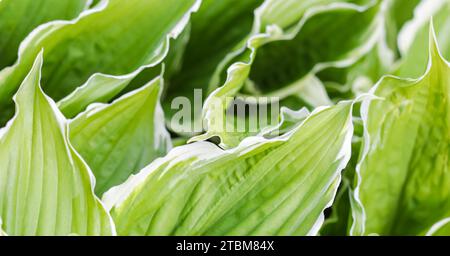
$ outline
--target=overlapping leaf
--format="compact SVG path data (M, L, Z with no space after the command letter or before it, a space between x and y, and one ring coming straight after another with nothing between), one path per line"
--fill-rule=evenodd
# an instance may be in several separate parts
M323 220L323 210L331 205L340 181L340 173L349 160L352 129L351 115L352 103L346 102L333 107L318 110L285 136L268 139L261 137L250 137L243 141L241 145L233 150L223 151L210 142L199 142L176 148L170 152L168 156L155 162L120 186L113 188L105 194L104 201L110 207L120 235L299 235L315 235Z
M259 5L263 3L263 0L224 0L220 1L210 0L203 0L201 7L192 17L191 22L191 31L189 41L186 47L182 62L178 71L168 79L168 90L166 96L166 102L170 103L172 99L178 96L182 96L193 98L193 90L197 88L202 89L205 97L211 92L208 86L215 70L223 59L231 52L243 44L248 36L251 32L254 17L253 12ZM171 116L172 111L169 103L165 107L166 112Z
M164 115L159 104L159 97L162 86L162 79L158 77L140 89L130 92L109 105L94 105L70 122L70 138L75 148L91 167L97 179L96 192L100 195L108 189L125 181L131 174L140 170L156 158L165 155L171 146L170 137L164 126Z
M413 15L413 12L416 8L422 1L420 0L388 0L387 12L385 16L385 21L386 39L386 43L389 48L394 51L397 56L400 50L398 45L399 35L404 28L404 25L410 21Z
M109 215L93 192L94 179L89 168L68 141L68 132L67 123L65 119L56 107L55 103L43 93L39 84L43 55L39 54L33 68L25 79L15 97L17 111L15 117L0 132L0 204L0 216L3 221L3 229L10 235L67 235L71 234L88 235L113 235L116 231Z
M196 138L198 140L218 136L222 139L222 147L234 147L242 134L234 133L237 137L223 132L223 126L228 122L222 120L224 109L212 107L213 98L222 99L226 97L232 97L239 93L263 96L275 96L280 98L283 105L300 107L305 106L313 107L332 104L326 91L331 87L331 96L335 100L350 98L361 92L365 92L384 74L389 71L395 58L397 49L390 49L389 39L397 36L398 31L412 14L417 1L412 1L404 6L403 15L395 15L395 11L401 4L402 0L381 1L279 1L268 1L256 11L257 19L254 28L254 34L247 43L249 49L239 57L232 60L226 60L221 66L226 66L226 62L235 62L229 69L223 86L214 92L207 101L204 108L204 116L208 125L206 134ZM350 23L353 29L346 29ZM333 40L328 39L329 35L333 35ZM212 81L219 82L218 78Z
M293 94L298 96L303 90L303 96L313 94L314 96L323 95L323 99L315 99L309 103L331 104L327 96L323 91L323 85L310 71L316 72L330 66L337 66L350 64L364 54L369 43L377 38L378 20L376 16L381 5L375 1L363 1L365 5L357 5L351 2L341 1L313 1L309 2L283 1L267 1L256 13L257 17L255 28L256 33L247 41L248 49L240 57L235 59L233 65L229 68L225 84L210 95L204 107L204 115L208 125L206 134L196 139L202 139L219 136L224 147L232 147L236 145L236 138L229 134L225 134L223 127L227 120L218 120L226 116L219 112L224 112L228 106L222 107L213 107L211 102L235 96L249 80L253 88L253 95L277 96L283 98ZM279 12L292 13L292 17L285 15L280 18L279 24L270 19ZM344 30L350 20L356 26L351 30ZM332 41L328 40L329 33L337 36ZM342 31L349 31L347 35ZM265 27L268 23L273 25Z
M419 0L386 0L381 7L377 16L378 24L376 32L378 36L371 44L368 44L367 52L363 55L355 62L348 66L338 66L330 67L321 71L317 74L318 78L322 81L330 97L333 101L337 101L354 97L369 91L372 86L384 75L391 73L395 66L395 62L400 58L398 43L400 32L413 16L419 2Z
M188 21L190 14L198 8L201 0L189 0L185 1L171 0L144 1L138 0L104 0L93 9L82 13L77 19L69 22L52 22L35 30L23 43L19 55L19 61L13 66L4 70L0 74L0 104L3 109L10 103L10 97L16 90L39 51L44 48L45 62L43 68L43 79L42 84L44 91L57 101L63 99L59 105L65 115L72 116L85 108L88 104L98 101L107 101L116 95L145 67L153 66L160 62L167 54L169 38L178 36ZM85 82L83 86L74 92L72 91Z
M16 63L0 72L0 127L12 116L15 102L16 114L0 132L0 235L114 235L116 222L119 235L316 235L369 235L450 235L449 114L450 59L450 0L184 0L106 0L98 1L76 0L0 0L0 68ZM174 120L174 98L187 100L188 120L182 119L191 130L181 135L199 134L196 127L200 121L207 121L206 133L190 140L186 137L169 138L159 100L162 95L166 116ZM362 119L352 116L353 98L372 89L370 98L363 98ZM208 98L203 107L203 120L196 115L202 104L193 91L197 88ZM437 35L430 45L427 24L432 15ZM101 195L110 188L104 197L110 216L94 193ZM385 77L373 88L374 83L386 73L415 79ZM324 221L324 210L334 202L328 220ZM271 118L259 111L268 105ZM331 107L319 107L311 114L307 108L336 104ZM177 134L179 127L170 122L170 128ZM163 74L167 82L166 90L162 92ZM207 139L216 142L205 142L185 143ZM168 152L172 143L178 147ZM68 122L63 115L74 119Z
M444 58L450 59L450 18L448 14L450 11L450 0L436 0L434 1L425 1L420 5L416 11L415 17L405 29L401 38L401 44L403 53L403 57L398 68L394 73L396 75L401 77L418 78L426 71L427 67L429 35L429 21L432 17L435 29L437 33L437 40L439 44L441 53Z
M19 45L26 36L37 26L53 20L69 20L79 15L87 6L89 0L67 0L63 1L59 0L2 0L0 3L0 35L2 35L0 38L0 69L13 64L17 57Z
M354 180L355 170L361 145L361 139L359 136L360 125L353 119L354 127L354 134L352 140L352 155L350 161L344 170L342 179L335 201L330 209L330 213L328 217L325 221L320 231L320 235L329 236L344 236L348 234L350 227L349 221L351 213L351 195L352 181Z
M418 80L404 80L392 77L386 77L373 89L373 93L382 98L374 101L365 101L361 110L365 129L364 144L361 160L357 167L357 183L352 207L353 223L351 234L356 235L372 234L389 235L425 235L433 225L450 215L449 164L448 160L450 140L449 92L450 86L450 65L440 55L434 33L430 31L430 62L426 74Z

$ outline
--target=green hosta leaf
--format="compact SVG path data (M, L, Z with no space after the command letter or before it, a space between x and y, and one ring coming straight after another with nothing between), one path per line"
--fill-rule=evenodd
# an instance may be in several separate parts
M261 34L253 37L249 42L250 56L251 65L249 78L262 93L273 95L281 88L298 86L297 82L312 71L316 72L327 66L344 65L352 59L362 55L366 44L376 31L376 21L375 17L380 8L379 4L375 4L371 1L365 5L357 5L343 1L309 1L311 6L305 10L305 14L299 17L295 25L290 28L273 26L266 28L261 26L260 33L268 33L268 35ZM294 4L303 7L304 3L296 1L286 1L287 6L292 10ZM343 33L342 28L348 25L351 19L355 25L352 30L345 30L349 33ZM266 9L262 8L259 13L261 15L260 20L265 20L264 14ZM335 36L332 42L326 39L331 34ZM270 5L265 6L271 11ZM293 61L285 61L290 58Z
M125 77L112 76L101 74L95 74L83 85L77 88L69 95L58 102L57 105L64 115L68 117L74 117L92 103L95 102L107 102L116 95L118 95L122 90L125 87L130 83L137 74L138 73L134 73L129 76Z
M109 0L101 3L94 8L83 13L75 20L67 22L55 22L37 29L24 42L19 53L20 59L13 67L3 70L0 74L0 106L8 105L10 97L16 90L39 51L44 48L45 61L42 72L43 79L42 84L43 90L56 100L61 100L84 82L85 84L61 104L64 113L72 114L84 109L87 105L95 100L93 96L102 101L107 101L121 91L142 69L156 65L166 56L170 37L176 37L187 23L191 12L197 10L201 0L155 0L151 1L133 0ZM76 104L66 104L72 102Z
M75 148L91 167L97 180L95 192L100 195L108 189L123 182L133 173L141 169L150 163L156 158L165 155L171 146L170 137L164 126L164 116L158 101L162 84L162 79L158 77L147 85L123 96L109 105L95 105L76 117L70 124L70 139Z
M170 103L172 99L178 96L193 97L193 89L203 89L204 93L210 93L208 86L216 68L225 57L238 46L245 42L245 38L250 34L254 17L253 12L264 0L223 0L219 1L215 0L203 0L201 7L198 12L192 15L190 37L183 56L179 71L172 75L167 81L168 89L166 96L166 102ZM166 104L165 109L171 115L170 104Z
M296 0L287 0L283 1L277 0L266 0L264 6L257 11L258 20L258 24L255 30L259 32L264 32L268 26L276 25L286 31L295 31L297 28L299 20L309 16L322 9L322 11L331 7L334 8L347 8L353 5L362 6L370 5L377 1L357 0L306 0L300 2Z
M338 101L344 99L353 98L364 93L367 93L370 89L380 78L391 70L394 64L394 56L392 51L388 49L383 37L378 41L366 55L350 66L342 68L340 67L332 67L324 70L318 73L318 78L322 80L330 98L334 101Z
M105 194L104 199L111 211L120 235L315 235L323 222L323 210L331 205L340 181L340 173L349 160L352 131L351 112L352 104L347 102L334 107L317 110L287 135L270 139L259 136L247 138L235 149L225 151L208 142L198 142L173 149L165 158L156 161L120 186L113 188Z
M419 4L420 4L421 0L387 0L388 4L387 9L387 14L385 15L386 31L386 40L387 46L391 48L398 56L398 37L405 24L413 17L413 12ZM429 1L427 0L422 2Z
M42 24L53 20L68 19L75 18L88 4L89 0L37 0L2 0L0 3L0 35L2 35L0 38L0 69L13 64L17 57L17 51L21 42L33 29Z
M191 24L189 22L184 29L177 37L170 40L170 49L167 53L167 55L162 63L155 67L154 66L146 68L138 75L123 89L119 95L125 94L141 87L142 85L147 83L151 80L163 73L164 74L165 84L167 84L167 79L172 77L176 73L180 71L182 64L183 58L186 48L186 46L190 39ZM166 95L168 90L165 90L162 95ZM167 85L163 88L167 89Z
M279 136L281 134L285 134L294 129L298 124L302 122L311 114L308 109L304 108L297 111L294 111L283 106L280 110L280 118L279 116L280 122L274 127L267 127L263 129L259 135L263 136L267 138Z
M322 236L345 236L348 232L348 218L350 210L349 208L350 204L349 199L349 186L348 181L344 177L338 190L335 201L330 209L331 213L325 221L319 233Z
M295 9L294 18L289 22L283 18L280 24L275 23L266 27L255 25L255 33L247 42L248 49L239 57L234 60L234 64L228 69L226 81L223 86L213 92L209 97L204 106L204 117L207 123L207 133L195 139L202 139L216 136L220 137L222 147L236 147L236 136L240 134L226 133L223 126L226 121L222 120L229 105L225 103L223 107L211 106L221 100L237 95L245 84L250 80L261 96L287 97L292 94L302 97L311 104L331 103L326 93L316 93L324 91L323 86L320 82L314 83L309 79L316 79L314 73L331 66L342 66L349 65L362 56L373 41L378 38L379 22L376 16L382 4L372 1L364 1L365 5L358 5L345 1L279 1L275 0L267 2L256 11L257 19L255 24L266 24L267 16L275 15L271 10ZM353 24L353 29L346 29L349 23ZM334 35L334 40L329 40L329 35ZM313 94L313 98L305 97ZM319 94L322 98L316 99Z
M352 155L350 161L344 170L342 180L335 201L330 209L331 213L327 219L326 219L320 232L321 235L330 236L343 236L347 235L350 228L349 221L351 210L351 184L354 179L355 171L362 141L358 134L360 129L361 129L358 120L354 119L353 122L355 131L352 140Z
M373 93L381 99L363 102L362 113L365 129L364 144L361 159L357 167L357 186L354 194L353 209L353 225L350 234L357 235L374 234L389 235L414 235L425 234L433 224L448 216L450 212L449 162L448 161L450 140L449 136L450 126L449 104L450 66L440 55L435 38L430 35L430 63L426 74L418 80L403 80L392 77L386 77L373 89Z
M450 0L435 0L433 1L424 1L422 5L416 10L415 18L408 27L407 26L403 32L402 39L403 52L404 58L397 69L394 73L395 74L402 77L412 77L416 78L420 76L425 72L427 66L429 35L428 24L432 15L434 24L437 34L437 39L439 43L442 56L447 59L450 59L450 19L449 15L450 9Z
M68 131L67 122L57 108L54 102L43 93L39 85L42 62L42 56L40 53L31 71L24 81L15 97L17 111L15 117L0 132L0 199L0 216L3 221L3 229L10 235L68 235L74 233L82 235L111 235L115 233L113 224L109 215L93 192L94 179L89 168L68 141Z
M377 23L377 27L373 32L378 36L374 40L367 45L366 53L350 65L339 66L335 66L322 70L317 74L318 78L322 80L332 101L338 101L342 99L354 98L363 93L367 93L370 89L382 76L391 72L395 65L395 61L399 58L397 42L400 30L413 16L414 11L419 1L415 0L385 0L382 4L376 18Z
M112 98L120 96L139 88L144 84L158 76L162 73L169 77L180 68L180 64L186 43L189 39L189 26L174 39L170 39L166 45L170 45L170 51L163 53L167 54L164 59L164 63L161 63L156 66L152 65L143 66L131 74L123 76L115 76L100 74L94 74L84 85L77 88L69 95L58 102L58 106L63 113L69 117L73 117L77 114L92 102L107 102Z

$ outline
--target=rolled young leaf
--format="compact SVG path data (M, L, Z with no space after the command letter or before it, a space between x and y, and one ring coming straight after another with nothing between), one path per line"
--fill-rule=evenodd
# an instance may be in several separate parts
M430 61L426 74L417 80L404 80L393 77L386 77L373 88L373 94L381 98L373 101L365 100L361 109L365 130L361 159L356 168L357 174L356 188L353 195L352 210L353 222L351 230L352 235L378 234L383 235L423 235L437 222L450 215L450 180L448 154L449 156L450 107L449 103L450 79L450 65L440 54L433 29L430 29Z
M19 60L15 65L0 72L0 106L5 109L10 103L10 97L16 90L39 51L44 48L45 61L42 72L42 86L45 92L55 100L60 100L70 94L70 100L78 104L66 106L63 112L76 113L82 110L89 104L98 100L107 101L119 93L123 87L143 69L158 64L166 56L170 37L176 37L187 24L190 14L198 8L201 0L156 0L152 1L130 0L125 1L117 0L105 0L94 8L84 12L76 19L72 21L51 22L35 30L22 44L19 54ZM72 94L73 90L85 83L82 87ZM94 94L97 99L91 99ZM101 90L97 89L101 85Z
M70 139L75 148L90 166L97 180L95 190L98 195L103 194L106 190L123 182L132 174L140 170L152 162L155 158L165 155L171 147L170 137L164 125L164 116L159 101L160 92L162 88L162 78L158 77L143 87L127 94L118 99L109 105L99 104L91 107L86 111L77 116L70 124Z
M10 235L67 235L71 234L88 235L115 235L115 228L110 217L100 201L94 194L93 190L94 178L88 166L73 148L68 139L68 129L67 122L52 100L43 93L39 84L41 76L40 71L42 64L42 54L39 54L29 74L23 82L15 97L17 111L13 119L0 132L0 208L0 217L3 221L3 229Z
M120 235L316 235L323 221L323 212L332 202L340 181L341 171L346 165L350 157L351 140L353 129L351 119L352 103L344 102L334 107L318 109L286 135L269 139L259 136L246 138L237 148L225 151L208 142L199 142L175 148L165 157L154 162L123 184L108 191L103 198L111 211Z
M0 35L2 35L0 38L0 69L13 64L17 57L18 48L23 39L34 29L40 25L53 20L69 20L74 18L86 8L90 1L88 0L37 0L2 0L0 3Z

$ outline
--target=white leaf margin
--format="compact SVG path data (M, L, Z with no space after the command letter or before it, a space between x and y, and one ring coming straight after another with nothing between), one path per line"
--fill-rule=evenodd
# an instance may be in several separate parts
M45 98L49 104L56 119L62 136L64 138L66 153L72 164L73 160L72 154L75 154L83 164L87 171L88 177L89 175L90 191L95 202L99 203L102 209L105 213L108 218L111 228L112 236L116 236L117 234L114 222L110 214L105 205L95 194L94 189L96 181L95 177L92 171L88 165L82 157L71 144L69 139L69 122L60 111L56 104L52 98L45 94L39 83L36 89L45 97ZM11 128L13 124L18 117L21 111L20 106L16 103L16 110L14 115L12 119L7 122L6 126L0 129L0 140L4 139L3 138ZM37 57L31 70L35 69L35 65L38 65L43 62L43 50L41 50ZM14 102L16 102L17 95L16 93L13 97ZM41 68L39 68L39 77L41 77ZM28 80L26 79L32 74L29 73L24 80ZM0 229L1 231L1 224Z
M432 226L425 235L426 236L432 236L437 233L440 229L444 227L448 224L450 223L450 216L439 221Z
M375 6L379 2L376 0L369 1L366 5L358 5L353 3L337 2L321 6L312 7L308 9L296 25L287 34L277 25L268 25L263 33L257 32L262 30L261 25L261 16L269 4L271 0L267 0L254 11L255 20L251 36L247 41L245 46L227 55L217 68L214 73L210 83L210 89L220 82L220 74L231 60L248 50L250 50L249 58L245 61L239 61L231 64L226 72L226 81L219 87L213 90L211 94L206 98L202 111L203 122L205 123L206 133L195 137L191 138L189 142L204 140L216 136L223 142L222 134L209 130L213 123L217 108L211 107L218 98L229 96L233 96L238 88L232 88L233 81L238 79L242 72L246 72L245 69L250 70L255 59L259 46L273 42L287 40L292 40L302 29L309 19L317 15L328 12L338 10L352 10L356 12L362 13ZM372 25L375 26L373 35L362 45L351 52L350 57L342 60L319 63L318 62L309 74L314 74L325 69L333 67L342 68L351 66L364 56L378 43L382 49L381 53L385 53L381 59L389 63L393 62L394 54L387 45L385 38L386 38L385 19L384 14L387 12L388 2L381 2L381 10L375 18ZM280 93L287 91L297 90L298 89L297 88L283 88ZM278 96L277 92L272 92L270 96ZM228 146L221 142L220 146L227 148Z
M439 11L444 5L448 3L448 0L434 0L430 1L426 0L425 1L421 1L414 11L414 15L413 19L407 22L399 33L398 42L400 52L402 56L405 56L413 43L415 38L418 31L430 21L435 13Z
M349 233L352 236L361 236L365 234L365 225L367 218L364 207L360 197L360 189L363 181L361 173L361 165L367 157L369 153L371 145L370 146L371 140L368 128L368 118L370 106L373 99L382 100L384 98L377 97L375 93L378 88L383 82L386 79L395 79L407 82L414 83L421 81L430 73L434 62L432 57L433 53L437 53L438 57L450 68L450 64L443 56L440 51L437 38L432 19L430 20L429 39L429 59L426 71L422 76L416 79L405 78L397 77L399 76L387 75L383 76L374 87L370 90L368 94L374 96L363 99L362 102L360 111L364 129L361 155L355 170L356 178L356 186L351 193L352 195L350 200L351 204L351 213L352 221ZM377 234L369 234L372 235L379 235Z
M145 69L157 66L159 64L165 59L168 54L170 47L170 40L178 38L188 24L192 13L198 12L203 0L196 0L189 10L184 15L167 35L165 40L157 51L159 53L152 63L148 63L140 67L131 73L123 75L111 75L97 72L91 75L86 82L78 87L71 93L59 101L56 106L61 107L80 96L78 96L91 88L93 80L100 78L105 78L110 79L109 86L120 87L116 90L122 90L128 83ZM48 34L61 28L70 25L74 25L84 18L104 10L108 7L110 0L103 0L92 8L84 11L76 18L70 21L60 20L52 21L41 25L34 29L22 42L19 47L18 58L15 64L0 71L0 80L9 75L18 64L22 61L23 55L27 47L35 41L39 41L39 37L44 37ZM124 86L121 89L120 86Z
M144 184L146 180L152 173L165 164L169 162L170 164L165 167L166 170L170 170L170 168L187 159L194 159L193 164L201 163L205 164L223 156L234 154L240 156L265 145L278 142L286 142L311 118L332 107L328 106L323 106L315 109L309 116L305 118L292 130L278 137L272 138L266 138L260 135L245 138L237 147L224 150L209 142L201 141L177 147L176 147L164 157L156 160L136 174L131 176L122 184L114 187L104 193L102 199L107 210L110 211L115 207L119 207L133 193L134 189ZM341 163L336 167L335 176L330 178L329 188L334 187L332 191L333 196L322 210L316 221L307 234L309 236L317 236L325 219L324 211L332 205L335 199L340 182L342 178L342 171L347 165L351 157L351 148L354 129L352 119L351 109L349 115L346 127L347 127L341 149L338 153L335 160ZM351 104L353 109L354 101L344 101L339 104ZM306 110L301 110L293 114L303 115Z
M171 32L168 33L166 37L165 42L161 44L159 49L155 51L160 53L155 57L154 61L144 65L140 67L134 71L128 74L122 75L112 75L101 73L95 73L82 85L77 88L70 94L58 101L57 105L61 107L67 104L81 95L86 92L89 92L92 83L95 79L102 78L106 78L111 80L108 86L119 87L115 89L120 91L133 79L145 69L154 67L161 63L167 56L169 52L170 48L170 41L173 39L177 39L189 23L190 18L192 13L198 12L203 0L197 0L174 27ZM104 0L104 2L97 7L101 8L101 7L105 8L109 0Z
M88 106L85 111L82 112L73 118L68 120L69 125L74 122L79 118L85 115L89 117L114 105L120 102L133 97L135 95L145 90L152 86L159 80L159 89L156 105L155 103L154 119L153 117L154 125L154 130L159 132L154 133L155 146L158 147L165 144L167 147L167 151L171 150L173 146L170 138L170 134L166 128L165 123L165 117L163 109L161 103L161 97L164 90L164 64L160 75L156 77L141 87L127 93L109 103L93 103ZM163 140L158 140L161 138Z

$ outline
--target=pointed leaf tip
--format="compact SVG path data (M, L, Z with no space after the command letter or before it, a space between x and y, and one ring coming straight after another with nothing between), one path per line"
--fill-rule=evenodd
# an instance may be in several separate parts
M28 97L25 95L31 96L30 92L35 92L36 88L40 88L38 89L41 90L40 85L41 75L41 71L43 63L43 49L37 56L30 71L23 81L17 92L16 96L14 98L15 101L18 100L23 97ZM31 100L27 98L26 100ZM18 97L17 99L15 98Z
M72 144L90 166L97 179L95 191L98 195L102 195L108 189L125 181L131 174L135 173L158 157L164 156L171 147L170 136L164 125L164 114L160 106L159 100L162 89L162 77L158 76L142 87L126 94L110 104L98 104L91 107L70 122L70 136Z
M429 32L429 45L430 65L432 65L436 63L441 63L446 61L440 51L439 44L434 24L433 18L430 19Z
M93 194L93 177L89 168L84 161L72 147L67 137L67 121L63 116L52 99L46 96L40 86L40 75L43 58L41 52L36 59L31 70L26 77L15 97L16 107L16 114L6 127L1 130L0 145L0 197L0 216L3 221L3 230L11 235L67 235L73 233L84 235L115 235L115 228L109 215L98 198Z

